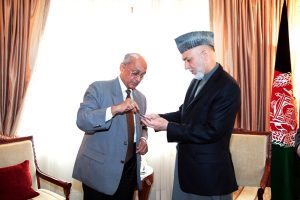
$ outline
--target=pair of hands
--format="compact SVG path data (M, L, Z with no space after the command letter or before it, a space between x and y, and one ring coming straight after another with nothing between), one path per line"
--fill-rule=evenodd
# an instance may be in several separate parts
M117 115L118 114L123 114L127 112L131 111L135 113L139 113L139 107L137 103L131 99L128 98L126 99L122 102L118 104L111 107L111 112L113 116Z
M162 118L157 114L151 114L147 115L144 115L146 116L141 115L141 119L142 123L146 125L148 127L152 128L157 131L164 131L167 129L168 121L163 118ZM112 106L111 111L113 115L126 113L127 112L132 111L132 112L140 114L139 111L140 110L138 104L134 101L133 100L128 98L119 104L114 106Z
M153 114L145 116L140 114L140 110L138 104L133 100L129 98L128 98L119 104L115 105L111 107L111 112L113 116L119 114L123 114L128 112L132 112L137 113L141 116L141 121L147 126L155 129L156 130L164 130L161 127L165 126L165 131L167 124L162 126L161 122L165 122L162 124L165 124L166 120L162 118L160 118L158 114ZM146 139L146 138L141 137L137 147L136 148L136 153L143 155L147 153L148 151L148 147Z
M161 117L157 114L148 114L150 115L145 115L145 116L141 118L141 120L143 123L144 124L148 127L152 128L157 131L165 131L167 129L168 121L165 119Z
M157 114L151 114L147 115L141 115L141 122L148 127L152 128L157 131L162 131L167 129L168 121L163 118L162 118ZM141 155L145 155L143 154L147 153L148 149L146 140L140 139L139 145L138 145L137 149L137 153L140 153ZM141 151L139 150L144 150L145 146L147 147L146 151Z
M128 98L121 102L121 103L111 107L111 112L113 116L119 114L123 114L130 111L140 114L142 123L148 127L152 128L157 131L163 131L167 129L168 121L163 118L162 118L157 114L141 115L139 111L140 110L138 104L133 100ZM148 149L147 141L143 138L141 138L137 147L136 153L143 155L147 153Z

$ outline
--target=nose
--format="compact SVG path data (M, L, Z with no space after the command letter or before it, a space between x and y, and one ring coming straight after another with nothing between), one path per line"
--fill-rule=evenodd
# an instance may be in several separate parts
M185 62L184 65L186 70L190 69L190 66L188 62Z
M139 75L134 78L140 82L142 79L143 78Z

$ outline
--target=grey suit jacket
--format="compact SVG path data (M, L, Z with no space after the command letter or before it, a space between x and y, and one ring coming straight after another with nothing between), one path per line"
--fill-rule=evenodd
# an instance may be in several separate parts
M83 101L80 105L77 115L77 125L81 130L85 132L75 163L72 177L78 180L98 191L110 195L114 194L118 187L122 174L127 148L127 139L128 135L126 115L116 115L110 121L105 121L106 109L123 101L123 97L120 84L118 78L107 81L98 81L91 84L85 93ZM146 99L144 95L137 90L133 90L133 99L138 103L141 115L146 113ZM135 114L136 128L136 139L137 145L141 136L147 137L147 131L143 130L140 121L140 116ZM137 172L138 178L137 182L139 187L141 187L140 172L141 157L137 154Z

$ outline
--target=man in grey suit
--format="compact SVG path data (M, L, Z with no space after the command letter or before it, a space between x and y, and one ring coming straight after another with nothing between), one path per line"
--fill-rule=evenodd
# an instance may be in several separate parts
M73 177L82 182L84 196L84 200L100 200L104 199L123 200L132 200L135 188L141 188L140 170L141 158L148 151L147 140L147 128L142 125L141 118L146 111L146 97L139 91L136 88L146 74L147 64L144 58L139 53L130 53L125 55L123 62L120 65L120 74L116 79L105 81L97 81L91 84L85 93L83 101L80 105L77 115L77 126L85 133L75 163L73 173ZM133 115L131 125L128 125L129 115ZM132 132L132 136L130 138L130 132Z

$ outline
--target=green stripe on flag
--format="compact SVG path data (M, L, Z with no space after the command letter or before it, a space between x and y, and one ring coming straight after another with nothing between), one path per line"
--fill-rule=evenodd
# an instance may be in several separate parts
M300 160L296 155L295 148L291 147L282 147L278 145L272 144L272 156L271 169L271 173L272 181L271 179L272 200L300 200Z

